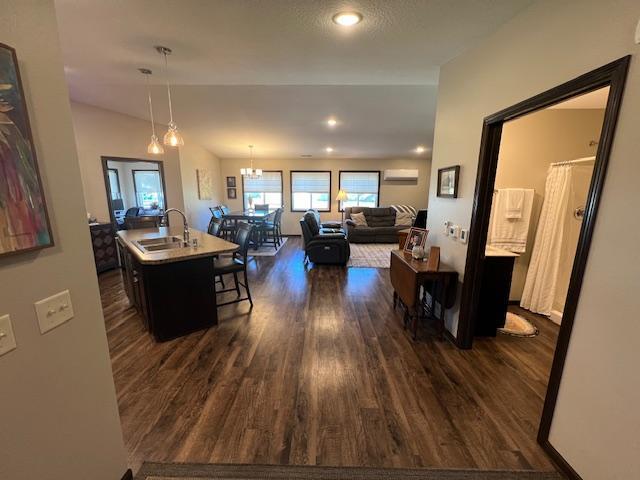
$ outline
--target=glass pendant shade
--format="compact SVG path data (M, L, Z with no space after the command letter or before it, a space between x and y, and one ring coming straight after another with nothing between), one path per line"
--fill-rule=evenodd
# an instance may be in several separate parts
M149 144L147 148L147 153L157 155L165 153L164 152L164 148L155 134L153 134L151 138L151 142Z
M164 153L164 149L160 143L156 135L152 100L150 87L149 82L149 78L152 73L152 71L146 68L140 68L139 70L144 76L145 74L145 79L147 90L150 118L152 133L151 140L147 148L147 153L155 155L159 155Z
M178 129L176 123L170 122L168 126L168 131L164 134L163 142L165 145L175 147L184 146L184 140Z

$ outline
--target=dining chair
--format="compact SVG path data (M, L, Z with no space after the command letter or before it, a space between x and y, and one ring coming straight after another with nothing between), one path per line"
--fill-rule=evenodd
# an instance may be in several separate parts
M220 237L230 241L234 240L236 228L235 223L224 218L224 216L228 214L228 207L226 214L221 206L217 206L215 207L209 207L209 209L212 214L212 218L216 218L221 220L222 224L221 228L221 232Z
M283 208L278 208L274 213L272 220L268 220L259 225L261 236L261 242L264 244L273 244L276 251L282 243L281 230L280 226L283 212Z
M223 215L228 215L230 212L230 208L224 205L219 205L218 208L222 211Z
M230 301L218 304L219 307L247 300L250 302L252 308L253 304L249 287L247 274L248 252L250 246L250 242L255 226L248 224L240 224L237 229L235 243L239 245L239 249L235 252L232 257L220 257L214 260L214 291L215 289L215 277L233 273L234 281L234 288L224 289L216 292L216 294L234 291L237 291L237 299ZM246 297L241 298L240 285L246 290ZM238 278L238 273L243 273L245 283L241 283Z
M207 233L214 236L219 237L223 236L223 220L212 215L207 229Z

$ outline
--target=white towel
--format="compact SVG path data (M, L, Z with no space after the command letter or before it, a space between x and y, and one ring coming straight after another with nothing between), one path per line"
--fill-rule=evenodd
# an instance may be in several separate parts
M506 218L511 219L521 219L523 211L524 205L525 193L525 189L518 188L516 189L504 189L506 197L505 199L506 203L505 214Z
M534 196L534 189L522 189L523 193L522 212L520 218L508 218L506 213L507 209L507 196L506 189L499 189L493 199L487 243L492 246L510 251L516 253L523 253L526 251L527 241Z

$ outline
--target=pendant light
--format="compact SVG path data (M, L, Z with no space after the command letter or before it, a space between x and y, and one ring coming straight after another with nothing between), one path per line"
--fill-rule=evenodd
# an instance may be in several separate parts
M149 81L149 77L152 75L152 71L143 67L138 70L145 76L145 80L148 96L148 100L152 133L151 140L147 148L147 153L157 155L164 153L164 150L156 135L155 128L153 110L151 92Z
M171 91L168 76L168 61L167 57L173 52L170 48L162 46L155 46L156 50L164 57L165 79L166 81L170 121L168 125L168 130L164 136L163 143L168 146L176 147L184 145L184 139L178 130L177 126L173 120L172 111Z
M249 148L250 168L242 168L240 169L242 177L249 179L259 179L262 175L262 169L253 169L253 150L254 146L249 144Z

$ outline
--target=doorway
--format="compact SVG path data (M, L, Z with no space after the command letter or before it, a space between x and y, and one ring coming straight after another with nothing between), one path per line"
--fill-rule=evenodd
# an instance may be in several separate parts
M112 223L119 229L127 228L127 219L154 218L161 219L167 207L166 189L162 162L149 160L114 157L102 157L102 162L109 212Z
M488 117L484 119L479 161L465 270L465 279L462 292L458 332L459 345L464 348L471 348L476 327L483 283L485 252L491 217L491 213L502 135L506 123L532 113L588 93L605 88L609 89L600 138L596 140L597 146L593 161L593 173L585 203L581 213L581 222L563 310L560 329L537 438L538 442L565 472L572 477L575 473L548 441L549 433L583 278L591 240L603 187L630 58L627 56Z

